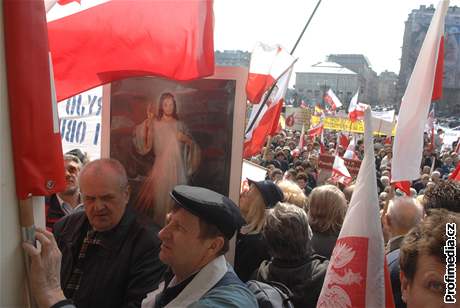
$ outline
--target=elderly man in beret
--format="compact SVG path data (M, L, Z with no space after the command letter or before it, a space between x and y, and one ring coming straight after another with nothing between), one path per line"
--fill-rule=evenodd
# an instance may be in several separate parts
M224 255L228 248L230 239L244 222L237 206L227 197L207 189L197 187L178 185L171 193L175 205L167 218L167 223L158 235L162 241L159 259L169 266L164 280L156 290L148 294L142 303L142 307L258 307L255 297L242 281L237 277L232 268L226 261ZM45 231L38 233L37 238L42 244L41 252L28 244L24 245L28 254L32 255L31 274L32 291L40 307L61 307L70 308L75 307L66 301L59 286L59 270L60 258L55 241L51 234Z

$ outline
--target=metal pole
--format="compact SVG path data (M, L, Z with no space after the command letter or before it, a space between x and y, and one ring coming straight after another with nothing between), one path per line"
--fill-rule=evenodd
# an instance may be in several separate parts
M262 103L254 119L250 124L247 129L245 133L246 134L252 129L260 114L263 108L266 104L268 99L273 91L274 87L276 86L277 82L281 76L283 76L285 72L292 67L292 65L298 60L295 60L286 70L283 74L281 74L273 84L269 90ZM290 53L292 55L296 49L305 32L309 25L319 6L322 0L319 0L303 29Z

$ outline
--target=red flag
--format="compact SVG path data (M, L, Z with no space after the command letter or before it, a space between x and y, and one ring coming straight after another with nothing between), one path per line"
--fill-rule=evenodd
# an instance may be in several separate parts
M439 46L438 57L436 67L434 84L433 88L432 99L433 101L441 99L442 95L443 78L444 58L444 36L442 36L440 40Z
M460 161L457 165L456 169L454 171L449 177L450 180L459 181L460 181Z
M357 180L347 213L333 251L318 301L317 307L371 307L375 308L394 307L389 274L385 269L387 265L384 252L384 244L379 213L376 179L374 149L372 133L370 109L366 109L365 118L365 134L364 138L365 156L360 168Z
M29 194L39 196L58 192L65 189L64 166L57 114L56 102L53 98L50 71L50 67L44 3L42 0L30 0L26 1L6 0L3 3L5 38L5 44L8 84L9 107L14 159L16 190L19 199L26 199Z
M411 194L410 190L411 186L410 182L408 181L400 181L398 182L394 182L395 186L395 188L399 189L404 192L407 196L410 196Z
M267 101L267 104L263 106L260 104L254 105L251 114L250 119L248 122L250 126L246 131L243 151L243 157L245 158L250 157L258 153L262 148L268 136L272 136L276 133L282 108L284 100L283 98L286 92L292 70L292 66L278 81L274 91L271 93L270 97ZM259 111L261 107L262 109L258 117L257 115Z
M261 102L263 94L274 84L276 80L280 78L287 68L292 65L294 58L283 48L278 45L271 46L258 42L251 54L251 60L246 88L247 100L252 103L257 104Z
M340 145L345 149L347 149L350 142L350 140L342 133L340 133L339 136L339 145Z
M181 1L179 6L177 1L138 1L110 0L48 23L49 44L53 59L57 96L59 101L99 85L123 78L135 76L157 75L176 80L187 80L212 75L214 70L213 23L212 0ZM51 17L56 6L48 13Z

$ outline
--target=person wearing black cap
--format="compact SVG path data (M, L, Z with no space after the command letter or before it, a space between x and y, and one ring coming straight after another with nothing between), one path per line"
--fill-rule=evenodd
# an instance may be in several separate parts
M182 185L177 185L170 194L175 204L167 219L167 225L158 233L162 242L159 257L161 261L169 266L163 281L155 291L148 293L140 305L144 308L209 307L234 307L257 308L258 304L254 295L236 275L223 256L229 247L229 240L244 223L243 219L238 208L229 198L208 189ZM49 231L38 230L37 238L41 245L41 250L27 243L23 245L28 255L32 257L30 281L32 294L40 307L63 308L75 308L74 304L65 298L59 280L61 256L53 235ZM133 282L152 278L134 269L132 274ZM145 260L139 260L137 265L142 266L152 254L144 254ZM138 304L120 305L109 306L111 307L138 307ZM103 292L99 294L109 298L120 295ZM116 270L111 275L117 275Z
M238 232L235 253L235 270L241 280L245 282L251 279L252 274L259 266L262 261L270 258L268 250L267 244L261 233L266 217L266 209L274 207L276 203L283 200L284 196L280 188L274 183L268 180L256 182L248 179L249 185L249 190L242 193L240 197L240 206L241 212L247 224Z
M182 185L177 185L170 194L176 205L168 215L165 227L160 231L159 236L162 241L160 259L170 267L170 271L165 275L165 279L158 289L147 295L142 304L144 308L177 307L258 307L257 302L253 294L237 276L230 265L226 261L224 255L229 250L229 241L240 227L245 223L238 208L229 198L210 190L204 188Z

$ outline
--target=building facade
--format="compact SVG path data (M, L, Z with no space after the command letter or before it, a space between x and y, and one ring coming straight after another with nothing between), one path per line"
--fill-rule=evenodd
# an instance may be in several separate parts
M359 75L337 63L327 62L321 62L305 68L300 67L296 67L295 90L298 101L303 100L311 105L322 102L324 92L331 88L336 95L341 101L346 108L358 88L359 84Z
M215 61L216 65L221 66L238 66L249 67L251 53L247 51L235 50L226 50L222 51L215 51Z
M460 7L453 6L449 8L445 21L445 41L444 64L443 96L436 108L437 116L460 116ZM398 84L398 98L402 97L406 88L417 59L419 52L435 10L433 5L427 7L423 5L418 8L411 11L405 24L400 70Z
M383 71L378 77L378 104L381 106L394 106L398 105L398 97L397 88L398 76L395 72Z
M327 56L327 61L334 62L339 64L358 74L359 76L359 82L360 92L359 101L366 103L370 105L378 105L378 80L376 72L372 70L371 65L367 57L361 54L332 54Z

